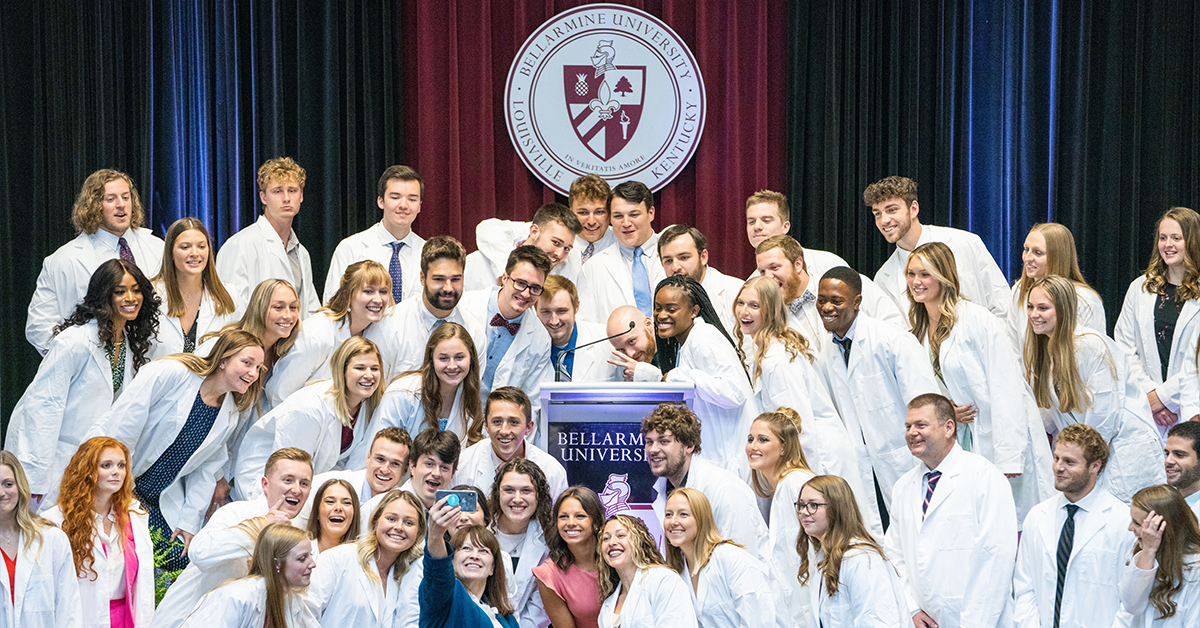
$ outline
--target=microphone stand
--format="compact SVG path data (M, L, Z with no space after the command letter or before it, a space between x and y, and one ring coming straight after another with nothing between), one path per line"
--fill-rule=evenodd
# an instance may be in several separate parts
M565 350L560 353L556 360L555 367L555 382L561 382L560 374L564 363L567 356L581 349L585 348L620 337L634 330L636 326L635 321L630 321L628 329L618 333L599 340L580 345L574 348Z

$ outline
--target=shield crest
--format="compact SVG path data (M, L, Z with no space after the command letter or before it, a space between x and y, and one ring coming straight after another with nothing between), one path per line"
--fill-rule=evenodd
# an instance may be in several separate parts
M627 145L636 132L643 109L646 66L617 66L597 76L594 65L564 65L564 93L568 116L575 134L588 150L604 162L612 159Z

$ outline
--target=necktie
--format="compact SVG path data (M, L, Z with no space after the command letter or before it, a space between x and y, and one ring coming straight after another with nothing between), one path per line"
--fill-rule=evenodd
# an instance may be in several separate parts
M402 272L399 257L399 253L404 244L403 242L393 242L389 245L392 247L392 255L389 264L389 273L393 282L392 291L393 301L398 304L402 298Z
M118 241L119 257L121 261L129 263L136 264L136 261L132 252L132 251L124 237L119 237Z
M928 485L922 508L923 520L931 500L932 495L939 480L942 474L940 471L931 471L926 474Z
M566 363L566 356L560 356L560 358L555 365L556 369L556 381L563 382L571 382L571 374Z
M632 272L634 298L635 304L642 313L646 315L653 315L652 300L646 266L642 260L644 253L640 247L634 248Z
M496 327L504 327L513 337L519 330L520 326L520 322L512 323L508 322L504 317L497 313L490 322L490 325Z
M848 361L851 349L852 339L849 338L839 339L835 336L832 340L841 347L844 362L848 367Z
M1060 533L1057 551L1057 573L1056 594L1054 608L1054 628L1058 628L1060 621L1060 612L1066 573L1073 545L1073 540L1075 525L1074 518L1080 507L1074 504L1067 504L1068 515Z
M587 246L582 253L582 262L586 262L594 255L595 251L595 243L589 242Z

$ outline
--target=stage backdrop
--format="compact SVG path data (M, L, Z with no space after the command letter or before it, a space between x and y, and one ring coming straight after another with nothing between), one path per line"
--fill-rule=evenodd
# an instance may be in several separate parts
M1127 284L1147 262L1155 220L1169 204L1200 205L1200 10L1188 1L1131 2L872 0L845 2L647 0L627 3L661 18L688 42L704 74L710 112L692 165L658 195L656 227L690 221L711 236L713 265L738 276L750 273L753 260L741 226L744 198L760 187L780 189L793 199L793 233L806 245L835 251L870 275L889 253L860 200L865 184L892 173L919 180L923 221L971 229L982 237L1010 277L1018 271L1020 245L1031 223L1054 218L1075 230L1085 274L1104 297L1111 327ZM40 362L23 337L24 315L42 259L71 238L70 205L87 173L106 166L130 172L148 210L148 225L160 234L178 216L199 215L222 242L258 213L254 171L265 158L290 154L308 169L307 195L296 227L321 278L337 240L377 221L374 182L387 165L404 162L421 170L427 183L419 233L448 232L473 247L475 224L484 217L523 218L555 195L526 170L511 147L503 119L504 80L517 48L538 24L581 1L389 0L331 3L318 0L117 2L113 0L11 0L0 3L0 288L8 309L0 327L0 419L6 419Z

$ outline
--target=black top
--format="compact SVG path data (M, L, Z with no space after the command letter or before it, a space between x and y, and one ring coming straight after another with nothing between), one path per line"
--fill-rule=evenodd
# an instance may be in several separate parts
M1155 335L1161 367L1163 381L1167 379L1168 366L1172 348L1174 330L1183 306L1185 302L1176 298L1177 286L1169 283L1164 283L1162 292L1158 294L1154 310L1154 327Z

